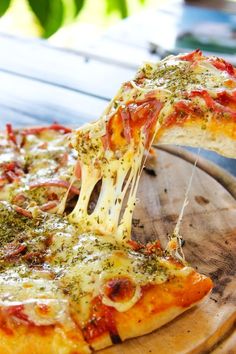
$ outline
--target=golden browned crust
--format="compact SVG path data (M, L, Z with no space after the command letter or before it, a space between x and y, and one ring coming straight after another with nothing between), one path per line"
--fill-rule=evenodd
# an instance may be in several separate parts
M142 288L142 298L129 310L125 312L121 312L115 311L114 318L118 334L116 339L124 340L130 338L144 335L153 331L167 323L204 299L211 290L212 286L212 281L208 278L193 271L188 276L180 277L176 277L165 283L157 285L148 285ZM40 327L34 326L29 326L21 324L10 330L6 330L3 325L0 331L0 353L9 354L42 354L42 349L44 354L86 354L90 353L90 348L97 350L107 347L113 344L114 338L107 332L95 337L88 345L83 338L79 328L75 328L67 330L59 326Z
M78 329L74 330L66 331L62 328L58 326L52 327L39 328L35 327L31 328L22 324L14 328L13 332L0 329L0 353L3 354L73 354L87 354L91 352L88 345L84 340Z
M115 312L115 321L118 333L122 342L126 339L144 335L157 329L169 322L193 306L204 300L211 290L213 285L211 279L193 271L189 276L173 279L166 283L148 286L143 289L143 294L140 300L129 310L125 312ZM91 342L91 346L95 349L101 349L111 345L111 340L109 334L107 333L101 336L96 338Z
M160 131L155 138L154 144L168 144L181 145L195 147L199 147L214 151L224 156L232 158L236 158L236 123L230 123L223 129L225 125L218 127L215 125L210 128L212 129L207 128L203 131L201 121L197 122L193 122L190 124L185 124L182 126L178 126L174 125L160 130Z

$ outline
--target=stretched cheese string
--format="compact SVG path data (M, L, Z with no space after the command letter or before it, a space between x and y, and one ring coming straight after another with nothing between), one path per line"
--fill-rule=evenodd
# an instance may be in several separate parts
M173 232L169 242L168 243L166 249L167 252L172 253L174 249L175 251L175 257L180 260L180 261L185 262L185 258L182 247L182 243L183 239L180 233L180 228L183 221L183 218L185 209L189 203L189 199L188 201L190 191L192 186L194 176L196 172L196 168L200 155L201 147L199 147L197 151L197 153L190 177L188 183L187 188L185 192L184 199L177 221L176 225ZM206 131L205 130L201 138L202 142L205 138L206 136Z
M81 192L77 203L72 213L69 217L71 221L79 224L83 231L91 231L100 233L104 235L113 234L119 241L130 238L132 215L136 199L136 194L142 160L144 152L143 144L140 142L136 150L131 145L129 150L119 159L113 159L113 155L107 164L101 168L94 168L81 162L82 178ZM100 180L102 180L101 189L95 209L91 214L88 214L88 208L90 197L96 184ZM129 187L131 187L122 220L119 220L123 203Z
M180 212L178 218L175 228L173 232L174 235L178 235L180 231L180 227L183 219L183 216L185 209L189 202L188 199L191 187L192 187L193 180L196 170L196 166L198 162L200 154L201 148L198 148L198 150L196 158L193 166L192 171L188 184L185 194L185 195L182 207Z
M57 214L62 215L64 213L66 206L66 204L70 190L76 179L75 177L72 177L70 184L67 190L66 191L66 192L59 203L57 207Z
M153 134L148 147L146 150L146 154L144 156L144 148L143 150L139 157L140 161L138 168L135 175L128 198L128 202L121 223L118 228L118 234L117 232L118 239L128 240L131 239L131 233L132 219L134 208L136 204L137 198L136 200L137 191L142 171L145 165L147 159L148 153L152 145L155 138L156 132L157 134L158 129L160 129L160 123L157 121ZM124 235L126 231L126 236L124 239ZM124 225L126 225L126 229L124 229ZM120 236L123 235L123 237Z
M180 228L183 221L183 218L185 209L189 203L189 196L193 181L194 176L196 172L196 166L198 162L200 154L201 148L198 148L197 156L196 157L192 170L184 196L184 200L182 204L178 218L173 232L169 242L168 243L166 248L167 252L172 253L174 249L175 257L184 263L185 259L185 258L182 247L182 243L183 239L180 233Z

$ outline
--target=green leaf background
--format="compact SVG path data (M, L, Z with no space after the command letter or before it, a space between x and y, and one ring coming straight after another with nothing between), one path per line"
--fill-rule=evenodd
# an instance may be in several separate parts
M82 9L85 3L85 0L74 0L75 6L75 16L77 16Z
M48 38L60 28L63 22L64 7L63 6L62 0L28 0L29 4L39 21L43 29L43 36L44 38Z
M110 14L110 13L115 11L120 13L121 17L124 18L128 16L128 8L127 1L125 0L106 0L107 6L107 13Z
M10 5L11 0L0 0L0 16L3 16L9 7Z
M42 37L47 38L56 32L59 28L63 26L66 9L66 1L60 0L27 0L31 9L37 18L42 28ZM129 14L129 0L93 0L96 1L104 1L106 4L106 9L108 15L115 12L119 14L121 18L126 18ZM86 3L86 0L70 0L74 5L74 9L73 18L77 17L77 16L84 7ZM13 0L0 0L0 17L6 13L10 6ZM137 0L140 4L144 5L147 0Z

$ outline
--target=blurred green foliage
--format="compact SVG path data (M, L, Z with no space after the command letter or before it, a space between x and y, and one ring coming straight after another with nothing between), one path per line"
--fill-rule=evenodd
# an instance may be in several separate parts
M1 0L0 3L0 16L4 15L10 5L11 0Z
M63 26L65 15L67 11L67 7L71 7L71 3L73 3L73 11L72 18L75 19L86 4L86 0L27 0L30 7L37 18L42 28L42 37L47 38L54 34L59 28ZM93 0L96 1L103 1L105 2L107 14L115 12L119 14L121 18L126 18L129 14L129 8L128 4L129 0ZM13 0L0 0L0 17L6 13L10 6ZM147 0L137 0L140 4L144 5Z

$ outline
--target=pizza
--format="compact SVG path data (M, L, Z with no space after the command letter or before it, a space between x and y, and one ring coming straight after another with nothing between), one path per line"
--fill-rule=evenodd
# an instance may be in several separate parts
M170 143L202 147L214 150L226 156L236 157L236 101L235 90L236 84L235 69L222 59L205 57L198 51L189 54L169 57L156 64L145 64L138 72L134 80L124 83L114 99L98 121L74 130L55 123L47 127L33 127L15 131L9 123L0 136L0 351L5 354L50 353L82 354L101 349L129 338L144 335L167 323L180 314L204 300L211 291L213 284L210 278L197 272L186 262L182 249L182 239L177 228L165 246L156 241L145 245L131 239L132 214L135 207L138 184L142 170L150 156L150 147L157 142L163 144Z
M197 50L188 54L176 56L170 56L156 63L145 63L139 70L134 79L123 84L117 95L113 100L106 111L113 115L116 111L120 116L120 120L126 121L124 133L129 136L129 132L133 130L134 121L142 119L142 117L152 113L158 105L162 106L158 115L154 113L152 117L159 118L155 126L156 132L154 143L163 144L174 144L201 147L215 151L224 156L235 158L236 144L236 130L235 126L236 114L236 71L234 67L222 59L214 57L206 57L198 50Z

